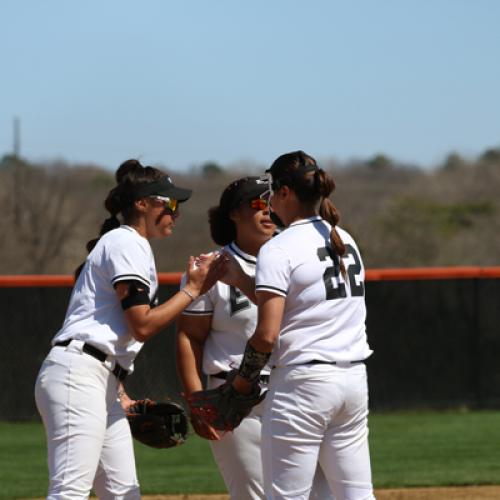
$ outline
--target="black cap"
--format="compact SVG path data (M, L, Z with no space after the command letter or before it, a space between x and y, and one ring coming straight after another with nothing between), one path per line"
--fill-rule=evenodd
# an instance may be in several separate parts
M222 194L219 205L220 209L228 212L240 205L242 201L249 200L257 198L268 189L267 183L262 181L259 176L253 177L245 177L233 182L228 186L226 188Z
M170 177L169 176L165 176L160 179L143 185L134 190L134 198L137 199L148 196L163 196L175 199L180 202L183 202L189 199L192 193L192 190L178 187L174 185Z

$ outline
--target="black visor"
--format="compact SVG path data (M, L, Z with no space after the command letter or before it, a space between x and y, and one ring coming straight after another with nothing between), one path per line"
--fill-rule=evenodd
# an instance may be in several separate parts
M192 190L178 187L173 184L169 176L165 176L158 180L138 187L134 192L135 199L142 198L148 196L155 196L153 195L168 197L176 200L180 202L183 202L189 199L192 193Z
M265 182L261 181L259 177L245 177L234 182L227 187L223 193L220 200L220 207L224 210L229 211L238 207L243 201L257 198L267 190L267 185Z

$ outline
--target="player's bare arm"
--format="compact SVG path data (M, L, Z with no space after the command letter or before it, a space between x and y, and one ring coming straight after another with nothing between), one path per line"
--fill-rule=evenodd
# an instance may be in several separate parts
M177 368L178 374L181 381L184 392L184 397L189 400L189 396L195 391L199 391L203 389L202 378L202 369L203 347L206 340L211 330L212 315L191 316L187 315L181 315L177 322L177 341L176 346ZM216 430L208 424L195 416L190 416L193 428L199 436L209 440L219 440L220 437Z
M211 314L197 316L181 315L177 322L177 367L179 376L181 380L185 395L188 396L195 391L202 390L202 366L203 346L210 332L212 318Z
M132 299L132 293L146 295L145 290L133 290L129 282L121 282L117 284L115 290L124 310L125 317L133 335L136 340L143 342L149 339L174 320L192 301L207 290L211 288L224 271L225 261L215 254L200 261L195 265L196 258L190 257L188 264L187 276L188 278L185 287L164 303L154 308L147 304L141 303L140 297Z
M124 411L128 411L128 409L136 403L136 401L130 398L126 391L124 386L122 382L120 381L119 383L117 396L118 396L121 405L124 410Z
M265 291L261 291L257 293L258 316L258 321L254 335L248 341L244 357L239 369L239 373L235 378L232 384L235 390L241 393L248 394L251 390L253 383L253 379L260 374L260 370L264 367L267 362L280 333L280 326L284 311L285 301L284 297Z

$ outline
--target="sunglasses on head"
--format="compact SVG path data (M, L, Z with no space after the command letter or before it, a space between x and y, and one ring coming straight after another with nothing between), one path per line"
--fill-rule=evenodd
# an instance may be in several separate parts
M269 200L258 197L260 198L252 199L250 202L250 206L252 209L259 210L264 210L268 208L269 206Z
M164 204L164 208L168 210L174 214L177 212L178 208L178 200L162 196L156 195L154 195L149 197L163 203Z

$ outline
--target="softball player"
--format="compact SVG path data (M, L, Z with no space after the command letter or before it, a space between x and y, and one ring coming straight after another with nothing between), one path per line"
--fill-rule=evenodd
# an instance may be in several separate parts
M101 237L88 243L90 254L81 268L71 296L63 326L52 340L52 348L41 368L35 386L36 403L45 427L48 441L49 499L87 499L93 486L100 499L139 499L140 495L136 472L131 434L120 399L121 383L133 369L133 362L143 343L167 325L211 283L205 283L210 261L194 266L194 258L190 258L185 287L167 301L154 309L150 307L157 289L157 279L154 259L149 239L170 236L179 213L178 204L189 199L191 191L176 187L168 176L153 167L144 167L134 159L120 165L116 175L117 185L109 193L104 205L111 214L101 228ZM120 225L117 214L123 216L124 224Z
M239 366L245 345L255 329L257 321L257 306L235 287L219 282L185 309L178 322L177 363L186 398L194 391L202 389L202 374L207 375L207 388L213 388L223 383L229 371ZM251 277L255 277L256 256L260 247L274 235L276 226L270 221L268 203L260 197L268 187L256 177L245 177L230 184L222 194L219 205L209 210L209 217L212 239L218 244L237 261L246 274ZM264 498L262 465L261 460L261 423L263 402L252 411L234 431L222 435L203 421L192 417L192 424L198 435L210 440L211 448L232 500L256 500ZM328 485L321 473L315 481L315 493L310 497L324 500L330 498ZM262 386L267 386L270 370L266 365L259 376Z
M316 467L319 463L337 500L373 500L367 426L368 400L366 372L364 361L372 352L367 343L365 329L364 269L357 245L349 234L336 226L339 218L336 209L328 198L335 186L333 179L317 166L313 158L299 151L279 156L270 169L270 196L272 208L287 228L262 247L258 255L255 283L255 289L258 307L258 321L255 332L246 345L238 376L232 384L237 391L247 392L266 364L273 366L263 415L262 448L265 494L268 499L308 499ZM241 286L245 288L249 280L241 274Z

